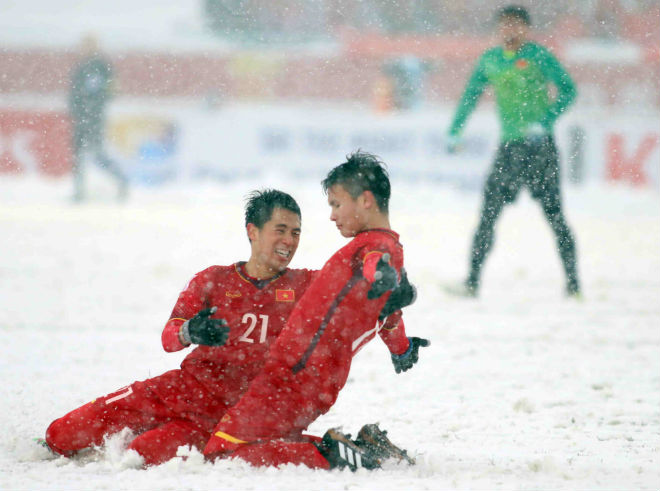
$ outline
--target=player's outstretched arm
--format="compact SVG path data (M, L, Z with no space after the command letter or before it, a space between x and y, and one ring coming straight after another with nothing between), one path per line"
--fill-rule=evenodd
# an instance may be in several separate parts
M223 346L227 340L229 333L229 328L225 319L212 319L211 316L217 311L217 307L214 307L201 310L192 318L184 322L181 327L181 339L188 344L194 344L210 346Z
M448 134L447 149L448 153L453 153L460 149L460 138L468 118L474 110L481 96L489 82L485 70L487 54L483 54L479 59L468 81L457 107L456 112L450 126Z
M161 337L162 346L166 352L175 352L187 348L192 343L184 341L181 337L181 330L183 323L190 319L203 308L207 304L209 289L208 285L217 283L214 277L214 267L210 267L196 274L189 282L185 288L180 294L170 316L163 330Z
M430 345L430 341L424 338L412 337L408 338L409 344L407 351L400 355L391 354L391 357L396 373L404 372L411 368L419 360L419 347L426 347Z
M384 319L382 327L378 332L380 338L384 342L391 354L403 354L409 348L409 341L406 332L401 309L393 313Z

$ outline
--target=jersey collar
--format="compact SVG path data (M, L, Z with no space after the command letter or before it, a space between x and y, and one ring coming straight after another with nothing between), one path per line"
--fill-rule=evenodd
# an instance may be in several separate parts
M245 281L250 283L258 289L262 289L272 282L276 280L284 274L288 270L286 269L278 273L274 276L270 278L266 279L260 280L249 275L245 268L246 261L241 261L236 263L235 264L235 270L239 277Z
M391 236L396 240L398 241L399 239L399 234L390 229L380 228L371 228L373 229L369 229L361 231L356 234L356 238L359 234L373 232L378 232L387 234Z

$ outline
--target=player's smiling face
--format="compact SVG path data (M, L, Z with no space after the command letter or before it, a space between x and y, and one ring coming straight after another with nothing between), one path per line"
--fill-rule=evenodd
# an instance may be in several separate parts
M250 274L260 279L268 278L284 270L293 258L299 244L301 229L300 217L292 211L280 208L274 208L270 220L260 229L253 224L248 224L248 235L251 241L252 253L249 263L252 267L248 269Z
M353 237L358 233L365 229L365 210L363 204L364 199L361 194L356 200L346 191L342 185L338 184L328 188L328 202L331 208L331 214L330 219L334 221L342 236L347 237Z

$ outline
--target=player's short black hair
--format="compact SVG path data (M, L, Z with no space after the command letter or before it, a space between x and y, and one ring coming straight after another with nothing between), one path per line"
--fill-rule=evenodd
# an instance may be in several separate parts
M292 212L296 214L301 218L301 212L298 204L292 196L284 192L273 189L266 189L262 190L257 190L250 192L246 198L245 213L245 226L251 223L260 229L271 219L274 208L281 208Z
M372 191L381 212L388 213L388 209L391 192L390 180L384 163L375 155L359 150L347 156L347 161L332 169L321 183L324 191L327 195L328 190L335 185L340 185L355 199L365 191Z
M530 15L528 11L525 7L517 5L508 5L498 10L496 17L498 22L503 20L505 18L516 18L522 21L529 26L531 23L531 19Z

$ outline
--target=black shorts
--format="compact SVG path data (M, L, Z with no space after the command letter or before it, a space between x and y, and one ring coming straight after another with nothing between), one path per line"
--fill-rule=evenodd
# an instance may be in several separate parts
M532 197L538 200L549 200L553 201L559 199L560 189L558 154L554 139L550 136L535 140L519 140L504 142L499 146L491 172L487 179L484 191L486 200L494 199L509 203L515 201L522 187L527 187Z

